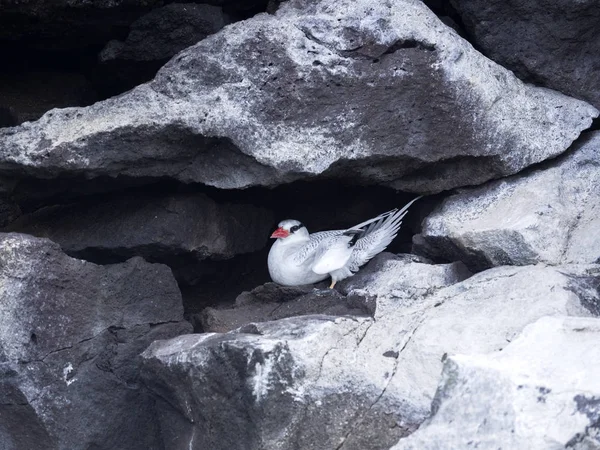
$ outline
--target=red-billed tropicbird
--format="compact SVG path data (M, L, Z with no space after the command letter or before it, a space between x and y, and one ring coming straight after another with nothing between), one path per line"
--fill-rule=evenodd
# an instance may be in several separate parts
M397 235L403 218L414 201L421 197L417 197L402 208L390 211L345 230L335 230L319 232L311 234L301 222L289 219L278 223L278 229L270 236L277 239L268 254L268 268L272 280L279 284L289 286L312 284L323 280L330 276L332 280L330 288L333 288L336 282L349 277L368 261L387 247Z

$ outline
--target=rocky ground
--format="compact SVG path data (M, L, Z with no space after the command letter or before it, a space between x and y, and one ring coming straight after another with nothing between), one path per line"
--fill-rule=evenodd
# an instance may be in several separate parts
M0 45L5 59L0 75L0 450L154 449L243 450L600 449L600 90L600 12L595 1L518 2L466 0L319 0L255 1L217 0L188 4L153 1L8 1L0 3ZM425 194L411 209L395 242L354 276L327 290L327 285L284 287L270 282L267 270L268 237L280 219L299 218L312 231L348 227L411 200Z

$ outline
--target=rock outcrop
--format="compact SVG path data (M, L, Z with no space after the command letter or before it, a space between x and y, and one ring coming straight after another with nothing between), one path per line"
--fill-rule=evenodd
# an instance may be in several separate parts
M347 316L374 316L376 307L377 280L382 278L381 273L388 264L397 265L410 262L426 264L430 261L411 255L395 255L385 252L379 254L355 275L338 283L336 289L327 289L328 282L305 286L282 286L269 282L250 291L243 292L237 297L234 305L227 307L208 307L196 316L200 328L205 332L227 332L243 326L251 322L266 322L285 318L310 315ZM451 282L460 279L466 279L472 274L460 264L454 264L448 274ZM371 287L367 292L354 293L355 288L359 289L367 285Z
M540 262L550 264L581 263L592 263L600 261L600 176L600 132L590 132L568 154L533 171L490 183L474 189L465 190L449 197L424 220L421 235L414 238L414 250L436 260L461 260L475 270L502 265L525 265Z
M168 267L144 262L140 257L119 265L100 266L66 256L57 245L47 240L14 233L0 235L0 415L0 447L4 449L163 449L151 398L139 380L138 356L153 340L170 338L190 331L190 325L182 319L183 312L180 292Z
M517 0L509 2L501 0L451 0L458 11L465 25L477 46L490 58L513 71L524 79L588 101L600 108L600 67L597 56L600 51L600 9L594 0L573 1L569 0L557 0L550 2L538 0Z
M406 191L434 192L509 175L565 151L599 113L594 107L556 92L523 84L510 72L487 59L442 22L419 0L399 0L375 4L366 0L304 2L299 0L284 3L274 16L264 14L234 24L180 53L159 72L154 81L123 95L86 107L51 111L36 122L0 131L0 172L48 178L75 176L168 177L184 182L198 182L221 188L242 188L255 185L270 185L319 176L350 179L355 183L385 183Z
M462 449L472 448L485 449L509 448L517 450L578 449L593 449L600 447L600 379L597 375L600 371L600 318L546 317L527 327L521 336L506 347L503 351L487 355L453 355L446 360L441 383L433 403L433 417L410 437L401 440L392 450L435 450L443 448Z
M308 448L386 449L411 432L427 417L446 355L457 353L475 354L501 350L530 323L546 315L571 315L588 316L597 311L599 293L584 288L586 277L598 277L600 266L573 266L556 269L541 266L496 268L464 280L465 270L458 264L437 266L397 259L380 262L382 266L364 285L351 287L351 293L377 299L374 317L336 317L323 315L289 318L271 322L249 324L233 332L184 336L153 344L142 354L144 380L157 395L165 441L169 448L215 449L262 448Z

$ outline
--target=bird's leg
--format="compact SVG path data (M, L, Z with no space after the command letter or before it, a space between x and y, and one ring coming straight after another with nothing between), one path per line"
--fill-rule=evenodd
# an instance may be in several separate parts
M333 289L337 281L332 278L331 285L330 283L329 289Z

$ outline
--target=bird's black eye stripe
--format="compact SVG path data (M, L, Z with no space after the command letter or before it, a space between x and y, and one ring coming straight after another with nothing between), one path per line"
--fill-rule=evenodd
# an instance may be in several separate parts
M299 225L295 225L290 228L290 232L293 233L297 231L298 230L304 226L301 224L297 224Z

